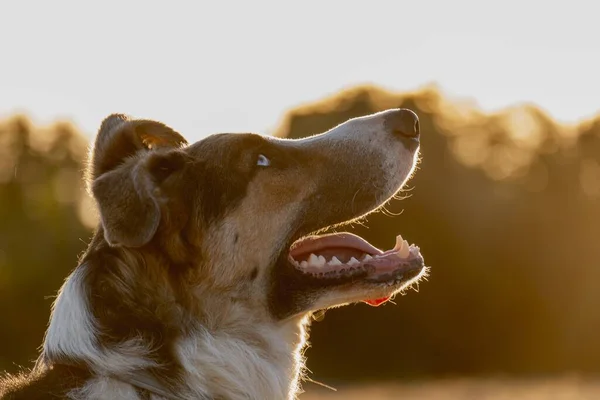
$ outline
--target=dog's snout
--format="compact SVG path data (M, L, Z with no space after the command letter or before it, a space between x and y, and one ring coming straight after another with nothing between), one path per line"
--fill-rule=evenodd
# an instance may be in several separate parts
M407 138L416 139L419 137L420 133L419 120L417 114L408 109L397 109L388 113L386 117L386 124L393 133Z

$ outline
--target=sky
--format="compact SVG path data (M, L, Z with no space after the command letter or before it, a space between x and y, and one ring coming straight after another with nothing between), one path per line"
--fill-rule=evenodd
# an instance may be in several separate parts
M597 20L600 3L592 1L513 1L425 0L359 1L343 0L162 1L105 0L96 2L7 0L0 2L0 118L16 112L26 113L41 125L69 118L88 136L94 135L103 118L114 111L163 121L194 141L214 132L274 132L287 109L321 99L358 84L375 84L392 91L411 91L435 82L448 97L473 100L483 109L490 112L520 103L535 103L559 121L574 122L600 113L600 25Z

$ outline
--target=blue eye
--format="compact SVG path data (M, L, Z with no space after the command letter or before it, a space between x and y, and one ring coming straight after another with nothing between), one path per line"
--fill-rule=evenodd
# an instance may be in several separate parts
M269 166L271 162L270 161L267 157L262 154L259 154L256 165L259 166L265 167Z

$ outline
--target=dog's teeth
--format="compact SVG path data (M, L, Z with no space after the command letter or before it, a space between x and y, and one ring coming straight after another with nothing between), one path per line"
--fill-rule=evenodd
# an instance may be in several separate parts
M342 262L334 256L327 264L332 265L342 265Z
M409 246L406 240L404 240L403 243L403 245L397 254L402 258L405 259L409 256L410 250Z
M308 257L307 263L311 265L318 265L319 261L317 256L314 254L310 254L309 259Z
M363 259L363 261L367 261L372 259L373 257L371 255L367 254Z
M347 264L350 265L355 265L360 264L360 260L359 262L356 258L352 257L351 258L348 262Z
M404 243L403 239L401 235L397 235L396 240L395 246L394 246L393 250L397 251L397 252L401 250L404 244Z
M307 261L303 261L300 263L300 267L302 268L306 268L308 267L308 263Z
M327 262L324 256L320 256L318 257L317 266L321 267L325 265Z

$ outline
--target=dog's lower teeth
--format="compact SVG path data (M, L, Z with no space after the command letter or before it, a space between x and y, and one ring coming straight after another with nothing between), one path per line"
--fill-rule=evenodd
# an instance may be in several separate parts
M342 265L342 262L334 256L328 263L330 265Z
M350 265L356 265L360 264L360 260L359 262L356 258L352 257L351 258L348 262L347 264Z
M325 265L326 263L326 259L322 256L316 256L315 254L311 254L308 259L307 261L308 265L317 267L321 267Z
M405 241L403 239L401 235L397 235L396 240L395 246L394 246L393 250L398 251L402 250Z
M373 257L371 255L367 254L363 259L363 261L368 261L372 259Z
M405 259L407 258L410 252L410 249L408 244L406 240L404 240L403 243L403 245L397 254L402 258Z

